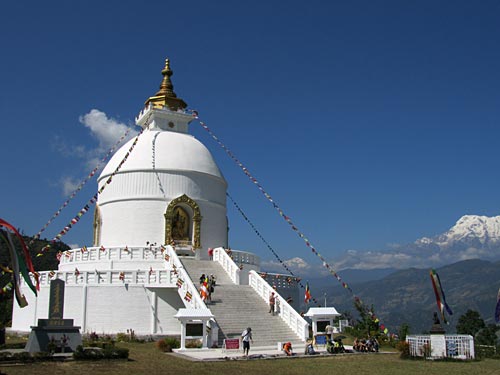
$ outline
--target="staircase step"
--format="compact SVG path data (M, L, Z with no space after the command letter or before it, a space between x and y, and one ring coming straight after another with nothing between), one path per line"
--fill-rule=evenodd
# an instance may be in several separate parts
M300 343L300 339L279 316L270 314L267 302L262 298L248 285L235 285L219 263L206 260L197 260L192 257L180 257L184 267L196 286L199 282L199 277L203 274L207 275L214 274L218 280L211 301L206 304L214 315L219 327L218 345L222 346L224 338L239 338L241 334L247 327L252 327L254 346L272 346L279 342L289 342Z

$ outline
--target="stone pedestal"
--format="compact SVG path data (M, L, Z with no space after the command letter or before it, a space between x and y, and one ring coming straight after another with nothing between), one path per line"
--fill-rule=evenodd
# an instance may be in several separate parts
M82 338L80 332L80 327L74 325L73 319L38 319L38 326L32 326L30 335L25 350L30 353L37 352L50 352L52 351L58 353L71 352L75 351L77 346L82 344Z
M446 343L444 333L442 334L432 334L432 332L430 336L431 354L431 358L445 358L446 356Z

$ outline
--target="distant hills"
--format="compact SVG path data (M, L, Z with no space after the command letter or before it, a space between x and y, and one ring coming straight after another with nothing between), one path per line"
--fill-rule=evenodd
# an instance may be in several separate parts
M437 311L435 298L429 274L429 269L411 268L392 272L388 269L365 271L365 277L372 277L370 281L360 281L356 276L356 270L338 272L367 307L374 305L375 311L382 321L392 332L396 332L401 324L408 323L412 333L428 332L432 324L433 312ZM494 262L475 259L462 261L436 269L440 277L447 301L454 313L449 320L450 324L443 327L450 333L454 333L458 318L469 309L478 311L486 323L492 323L497 294L500 284L500 261ZM354 314L353 295L345 289L332 276L321 279L316 279L311 285L311 292L321 303L325 292L328 305L333 306L340 312L349 311Z

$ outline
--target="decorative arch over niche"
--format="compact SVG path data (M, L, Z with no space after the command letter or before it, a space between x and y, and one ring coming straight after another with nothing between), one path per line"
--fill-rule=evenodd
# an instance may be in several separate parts
M178 225L176 220L190 219L187 225L187 233L190 237L193 249L201 248L201 221L202 217L200 213L200 208L196 202L185 194L172 200L168 206L165 215L164 213L165 221L165 243L169 244L176 240L173 238L180 235L178 234L184 232L183 223ZM177 224L176 228L173 224ZM173 233L177 231L179 233Z
M100 209L97 203L95 206L94 214L93 227L93 245L95 246L99 246L100 242L101 232L101 228L102 222L100 210Z

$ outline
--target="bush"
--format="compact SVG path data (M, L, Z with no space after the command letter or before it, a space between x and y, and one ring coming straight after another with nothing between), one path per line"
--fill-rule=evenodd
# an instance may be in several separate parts
M26 352L17 352L19 353L14 353L12 356L12 360L18 361L21 362L33 362L34 360L30 353Z
M186 340L185 346L187 347L185 348L201 348L202 346L202 344L201 340L197 339L193 339L189 340Z
M405 341L401 341L396 344L396 348L400 353L400 358L405 359L412 357L410 356L409 343Z
M180 342L177 338L173 337L167 337L165 338L160 340L156 342L156 346L160 351L167 352L171 352L173 348L174 349L180 348Z
M43 361L52 360L53 358L53 357L50 353L46 352L36 352L32 354L33 359L36 361Z
M496 350L495 346L483 345L475 345L474 349L476 358L480 359L483 358L494 358L496 354L497 350Z
M129 356L129 349L124 348L108 347L104 349L96 347L90 348L83 348L80 344L72 355L75 360L89 360L112 359L127 359Z
M160 339L162 340L158 340L155 344L156 348L162 352L172 352L172 347L168 344L167 343L165 339Z

